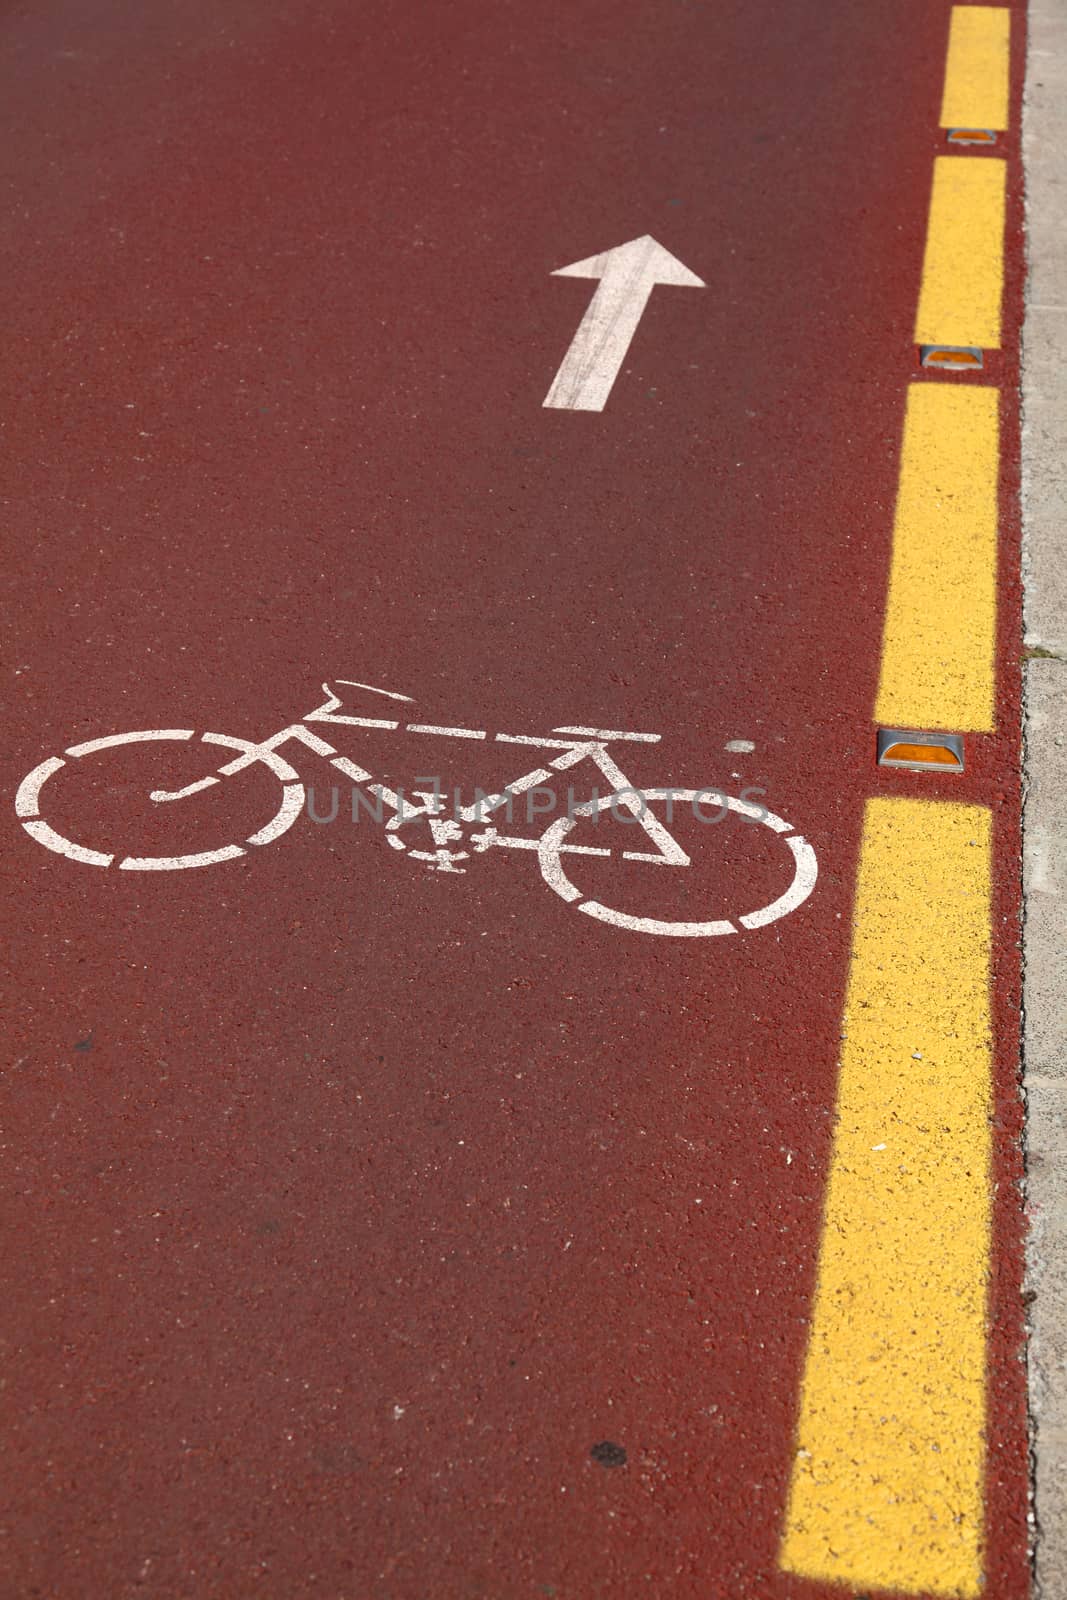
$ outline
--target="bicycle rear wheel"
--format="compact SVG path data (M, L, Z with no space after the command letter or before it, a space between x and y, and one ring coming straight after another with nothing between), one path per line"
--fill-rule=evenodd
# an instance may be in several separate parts
M792 912L808 898L815 885L818 869L814 850L804 838L792 832L792 826L779 817L732 795L716 794L717 802L748 822L762 824L781 838L793 857L794 873L789 887L768 904L737 916L704 921L679 921L639 916L607 906L595 899L584 899L563 868L561 853L579 817L563 816L551 824L540 840L538 853L542 875L551 889L578 910L610 925L648 934L687 938L723 936L760 928ZM640 791L646 801L666 800L691 804L707 796L708 791L659 788ZM599 797L596 802L578 809L587 817L626 802L621 795Z

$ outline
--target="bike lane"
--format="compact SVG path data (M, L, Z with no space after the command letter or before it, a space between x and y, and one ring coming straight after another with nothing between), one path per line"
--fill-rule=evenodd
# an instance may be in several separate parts
M1026 1593L1025 1423L1019 1345L1015 1052L1016 591L1001 585L997 731L971 739L962 778L876 770L873 728L907 393L918 378L913 341L949 7L887 21L801 2L778 8L583 4L561 20L495 3L413 17L392 7L213 8L146 20L119 6L7 24L10 343L1 373L12 495L10 793L42 758L122 729L191 728L262 738L320 704L322 680L352 679L410 697L402 721L524 735L579 725L657 733L662 742L611 747L634 784L756 788L814 846L820 874L810 899L778 922L724 938L672 940L597 923L545 888L531 851L488 850L454 874L416 866L368 822L300 823L265 850L200 871L119 874L46 853L11 821L14 1002L7 1100L15 1587L46 1593L484 1595L809 1595L821 1586L780 1566L829 1169L863 806L872 795L960 800L994 813L995 1222L984 1566L989 1593ZM596 286L550 273L648 233L705 284L655 287L602 412L542 405ZM782 892L792 869L768 834L688 822L694 884L648 888L587 857L580 884L638 915L736 917ZM337 726L317 730L367 770L488 787L530 767L503 745ZM71 836L118 847L137 780L136 749L56 793ZM265 775L196 804L194 850L265 823L277 790ZM986 374L1004 396L1002 542L1014 540L1011 355L992 354ZM400 703L351 689L354 715L391 717ZM332 775L292 756L323 802ZM211 769L179 753L174 786ZM1013 235L1004 352L1015 322Z

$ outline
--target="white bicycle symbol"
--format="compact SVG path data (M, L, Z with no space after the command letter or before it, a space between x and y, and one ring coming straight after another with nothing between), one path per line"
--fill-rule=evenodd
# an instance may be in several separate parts
M453 803L440 791L414 790L417 806L347 758L304 724L329 724L483 742L491 737L486 731L342 714L342 700L324 683L325 703L299 721L258 742L206 731L198 742L238 752L210 775L175 790L153 789L150 799L159 804L182 801L257 763L275 775L282 787L280 802L271 820L240 842L186 855L122 856L116 863L123 871L158 871L200 868L238 858L283 836L297 820L306 804L305 788L296 769L277 752L292 741L328 761L333 768L374 796L376 805L394 813L384 825L389 845L439 872L466 871L459 863L491 848L536 850L543 879L563 900L604 923L644 933L681 937L719 936L764 927L798 908L811 894L818 872L813 847L781 818L745 800L714 789L635 788L607 749L612 743L658 743L661 735L582 727L556 727L548 737L495 733L492 742L557 751L555 757L470 806ZM563 856L611 857L611 849L569 842L578 819L607 811L627 811L647 836L645 849L621 851L622 860L685 868L692 860L669 829L674 803L692 804L709 795L736 816L764 826L780 838L792 857L792 882L774 901L730 919L675 921L634 915L584 897L563 866ZM27 833L41 845L75 862L108 869L117 857L65 838L41 816L41 798L48 781L71 761L121 746L195 740L195 729L155 729L110 735L77 744L37 765L19 784L15 811ZM504 834L484 819L504 809L510 822L514 799L587 761L593 764L611 785L611 792L579 806L550 822L539 838ZM410 849L399 831L418 818L430 829L433 850ZM409 697L344 680L337 682L409 703ZM658 817L648 802L666 802L668 823Z

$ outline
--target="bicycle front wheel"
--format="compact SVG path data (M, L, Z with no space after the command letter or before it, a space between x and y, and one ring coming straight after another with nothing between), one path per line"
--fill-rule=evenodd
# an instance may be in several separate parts
M28 835L47 849L83 865L132 871L165 871L203 867L245 856L249 847L271 843L289 829L303 810L305 794L297 772L272 750L235 737L210 733L201 734L198 743L228 748L241 753L216 772L172 793L158 790L150 792L153 802L181 801L218 783L222 776L258 761L268 768L283 785L280 801L270 820L250 835L214 848L182 854L130 854L93 848L61 833L42 813L42 796L50 780L70 763L126 746L148 746L154 743L195 740L194 729L156 729L128 732L86 741L40 763L22 780L16 795L16 813Z

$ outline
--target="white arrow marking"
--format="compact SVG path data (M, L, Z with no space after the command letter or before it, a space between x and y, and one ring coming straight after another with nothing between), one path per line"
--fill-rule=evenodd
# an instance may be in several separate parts
M601 280L543 404L548 408L602 411L655 284L704 287L705 283L647 234L628 243L552 273L557 275Z

